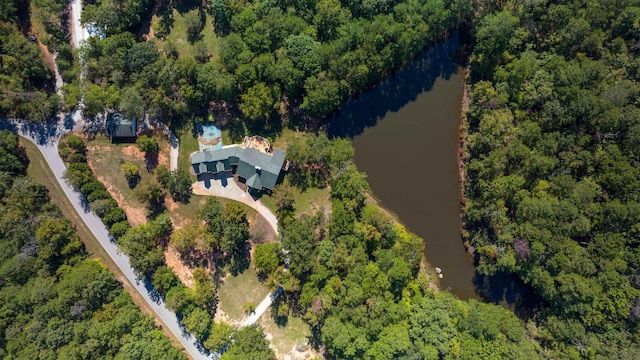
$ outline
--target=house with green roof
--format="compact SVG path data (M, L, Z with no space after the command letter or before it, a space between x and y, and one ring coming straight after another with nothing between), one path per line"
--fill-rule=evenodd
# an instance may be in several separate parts
M210 151L202 151L193 153L191 157L191 168L195 175L198 176L205 174L217 175L226 173L230 175L235 172L239 178L243 179L249 188L259 191L263 189L273 190L276 184L285 163L285 152L277 148L272 154L267 154L259 151L253 148L245 148L236 146Z

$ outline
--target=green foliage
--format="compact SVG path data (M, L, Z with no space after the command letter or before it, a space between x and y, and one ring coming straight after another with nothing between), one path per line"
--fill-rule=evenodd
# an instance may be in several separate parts
M202 17L197 9L194 9L184 14L184 18L187 34L190 39L194 39L202 30L204 25L202 21Z
M0 133L0 172L5 173L10 176L14 176L25 172L28 164L28 159L24 150L19 144L17 136L6 130L2 130ZM6 188L8 184L6 184L1 187ZM0 192L0 197L4 194ZM10 180L7 177L7 182Z
M157 153L159 150L159 146L157 141L153 136L145 135L140 135L136 140L136 145L140 150L141 151L145 153Z
M452 2L419 0L357 2L332 0L292 2L241 2L226 0L214 0L201 4L170 3L165 11L169 14L177 10L182 14L188 39L194 46L193 58L177 53L175 43L166 43L164 48L165 58L160 57L152 42L135 43L134 33L144 26L144 19L148 19L153 8L148 0L123 0L118 2L99 0L86 5L82 16L85 22L95 22L105 35L102 39L96 37L90 40L87 49L89 69L85 98L88 114L95 114L107 108L122 107L136 97L123 98L123 89L134 88L145 97L144 107L152 116L179 123L210 110L212 103L240 111L247 122L278 121L274 116L281 107L282 113L301 110L311 117L323 118L333 113L347 97L361 92L407 62L429 44L441 39L472 16L471 1L465 0ZM209 12L219 38L218 49L210 54L200 34L206 24L205 10ZM162 19L154 29L156 36L165 37L171 22L168 15L162 15ZM70 86L69 95L75 92Z
M256 246L254 257L254 264L258 270L258 271L268 275L274 273L278 267L282 264L283 256L280 244L276 243L264 243Z
M200 341L206 339L209 334L210 329L212 320L208 312L204 310L200 309L196 309L186 315L182 322L186 330L192 334Z
M30 41L19 31L18 26L23 26L16 21L15 24L0 22L0 59L2 59L0 67L0 117L23 118L33 121L43 121L51 118L58 110L60 100L56 94L47 92L52 89L50 82L53 76L43 61L43 56L36 43ZM23 9L26 4L20 4Z
M170 172L166 166L162 165L155 169L156 178L161 186L169 192L174 200L185 204L189 202L192 193L191 186L191 178L187 172L183 169L180 169Z
M115 2L100 0L88 4L84 7L81 19L83 23L88 23L92 22L96 24L104 34L110 35L119 33L123 31L132 29L139 25L143 16L150 6L149 0L126 0Z
M234 328L226 322L220 322L216 323L214 321L211 325L210 331L206 341L203 343L206 348L214 351L218 351L223 348L230 344L232 335Z
M560 358L637 357L640 351L636 336L637 321L632 310L640 297L640 291L636 278L640 263L637 258L640 178L636 134L638 107L638 72L626 70L637 67L636 47L638 31L629 21L638 21L637 4L570 1L547 6L520 7L509 1L501 12L492 9L476 23L476 40L471 67L469 124L466 198L468 202L464 210L466 239L477 251L479 272L491 275L500 270L513 274L532 287L548 307L538 315L539 336L550 356ZM475 338L498 339L500 333L510 336L495 323L500 313L478 320L472 312L464 323ZM470 346L464 356L482 353L477 347ZM623 356L617 352L622 346L627 350Z
M324 133L317 134L306 134L301 137L296 137L293 141L288 144L287 153L287 158L291 163L289 172L291 184L303 189L310 187L317 187L321 188L329 184L331 177L340 177L346 171L353 166L353 158L355 151L348 140L340 139L334 139L330 140Z
M253 121L263 121L268 119L273 112L278 106L278 93L275 87L270 87L262 83L258 83L247 90L246 94L241 95L240 109L245 117Z
M221 360L241 359L254 360L263 360L276 359L274 352L269 348L268 343L264 336L262 328L258 326L247 326L235 331L233 338L233 342L226 352L222 355Z
M154 326L152 318L142 314L111 273L96 260L89 259L71 223L63 218L56 206L49 202L45 188L24 177L23 171L12 175L14 180L11 190L0 199L0 289L0 323L5 331L0 332L0 353L3 358L25 359L50 358L135 359L186 359L186 355L171 345L171 341L164 336L162 331Z
M137 184L140 179L140 175L138 167L134 163L126 162L121 165L120 169L122 174L127 180L130 188L134 188Z
M138 200L145 205L150 215L156 215L160 213L164 208L164 193L160 185L154 182L143 182L134 189L134 194Z

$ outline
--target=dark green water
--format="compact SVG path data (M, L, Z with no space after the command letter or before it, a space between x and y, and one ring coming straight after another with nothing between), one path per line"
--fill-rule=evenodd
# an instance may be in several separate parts
M351 137L356 151L356 163L360 171L367 173L373 193L384 207L395 213L407 228L424 239L426 244L425 256L432 266L441 268L444 275L441 285L463 299L477 297L474 282L474 269L471 256L464 249L461 238L459 177L457 163L458 125L463 87L463 74L453 62L452 56L459 47L458 36L454 34L450 39L433 47L385 82L345 104L338 115L332 120L329 130L330 135Z

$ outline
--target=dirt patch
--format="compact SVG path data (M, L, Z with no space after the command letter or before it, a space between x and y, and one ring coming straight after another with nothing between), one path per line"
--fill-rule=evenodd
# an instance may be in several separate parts
M275 241L275 232L273 229L263 216L258 213L256 213L248 217L250 236L251 242L256 245L262 243Z
M291 349L289 354L285 354L281 359L288 360L303 360L315 358L318 358L317 354L315 353L309 345L307 345L302 349L299 348L298 345L294 345Z
M239 324L239 322L230 321L228 315L222 310L220 306L218 306L214 317L214 321L217 323L221 322L225 322L231 325L235 326Z
M164 253L166 263L168 267L172 268L182 283L189 288L193 288L194 284L193 275L191 270L181 261L179 253L173 248L170 245Z
M144 153L139 150L135 145L130 145L122 147L121 151L123 155L136 159L140 160L144 160Z
M316 358L318 358L318 356L308 344L304 345L293 345L288 354L280 354L277 348L273 344L273 335L264 329L265 338L269 341L269 346L275 353L277 359L286 360L306 360Z

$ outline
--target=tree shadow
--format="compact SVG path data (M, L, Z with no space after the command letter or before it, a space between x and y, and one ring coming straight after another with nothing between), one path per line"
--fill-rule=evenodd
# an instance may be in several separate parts
M249 268L250 262L250 246L249 242L245 242L242 246L239 246L237 250L228 257L229 273L234 276L237 276L245 271Z
M152 173L158 165L159 153L157 152L146 152L144 156L145 160L146 168L149 173Z
M247 134L244 126L242 122L238 120L234 121L230 121L228 128L229 132L229 136L234 143L238 143L242 142L243 138Z
M174 8L181 14L183 14L189 11L194 9L198 9L202 6L202 2L199 0L182 0L180 1L174 2Z
M474 275L473 282L476 293L480 296L483 301L500 305L514 312L520 319L527 320L532 319L536 314L541 312L546 306L545 301L536 294L533 288L524 283L516 275L503 272L498 272L492 276L481 275L477 273Z
M457 72L457 66L452 58L460 46L458 31L454 32L447 40L433 45L396 73L375 86L370 90L361 94L357 97L347 100L341 107L337 115L327 120L328 134L332 137L347 137L352 138L360 134L368 127L374 126L390 112L396 112L409 103L415 100L419 94L432 89L437 79L441 77L447 80Z

